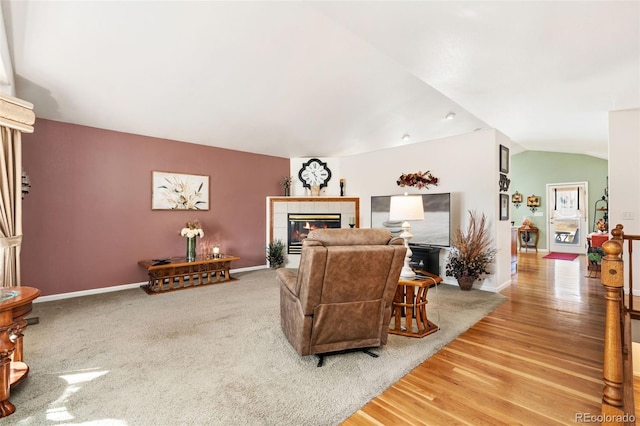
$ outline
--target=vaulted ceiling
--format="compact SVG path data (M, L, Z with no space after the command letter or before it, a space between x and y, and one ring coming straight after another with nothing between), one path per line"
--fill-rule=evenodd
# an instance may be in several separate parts
M481 128L497 128L523 149L582 153L607 158L608 111L640 108L640 1L482 1L350 2L76 1L1 0L17 96L33 103L38 117L89 126L291 158L313 156L338 157L465 133ZM457 114L454 120L444 119L449 112Z

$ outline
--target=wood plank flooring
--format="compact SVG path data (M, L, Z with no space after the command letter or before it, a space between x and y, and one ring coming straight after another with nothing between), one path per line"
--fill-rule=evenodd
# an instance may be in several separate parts
M573 261L543 259L544 253L520 253L517 274L513 276L513 284L502 292L509 300L346 420L344 426L377 425L537 425L579 424L581 413L600 414L604 324L604 291L599 278L587 278L585 255Z

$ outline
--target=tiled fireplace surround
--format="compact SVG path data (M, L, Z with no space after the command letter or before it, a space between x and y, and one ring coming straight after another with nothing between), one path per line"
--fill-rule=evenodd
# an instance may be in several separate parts
M341 213L341 228L349 228L349 218L355 218L355 227L359 227L359 198L349 197L268 197L267 202L268 230L267 243L279 238L286 243L288 230L287 215L290 213ZM285 254L286 258L284 266L288 268L297 268L299 264L300 255L290 254Z

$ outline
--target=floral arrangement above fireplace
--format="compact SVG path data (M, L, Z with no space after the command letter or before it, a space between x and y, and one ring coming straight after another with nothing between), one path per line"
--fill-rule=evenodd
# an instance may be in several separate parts
M418 189L427 188L431 185L437 186L438 182L438 178L432 175L430 171L423 172L419 171L416 173L403 174L397 179L397 184L401 187L409 186L410 187L417 187Z

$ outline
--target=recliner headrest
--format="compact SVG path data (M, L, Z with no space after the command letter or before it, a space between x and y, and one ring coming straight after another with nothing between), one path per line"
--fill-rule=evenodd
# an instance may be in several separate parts
M316 241L325 246L371 245L387 245L393 238L390 231L382 229L344 229L318 229L310 231L307 238L303 244L309 241Z

